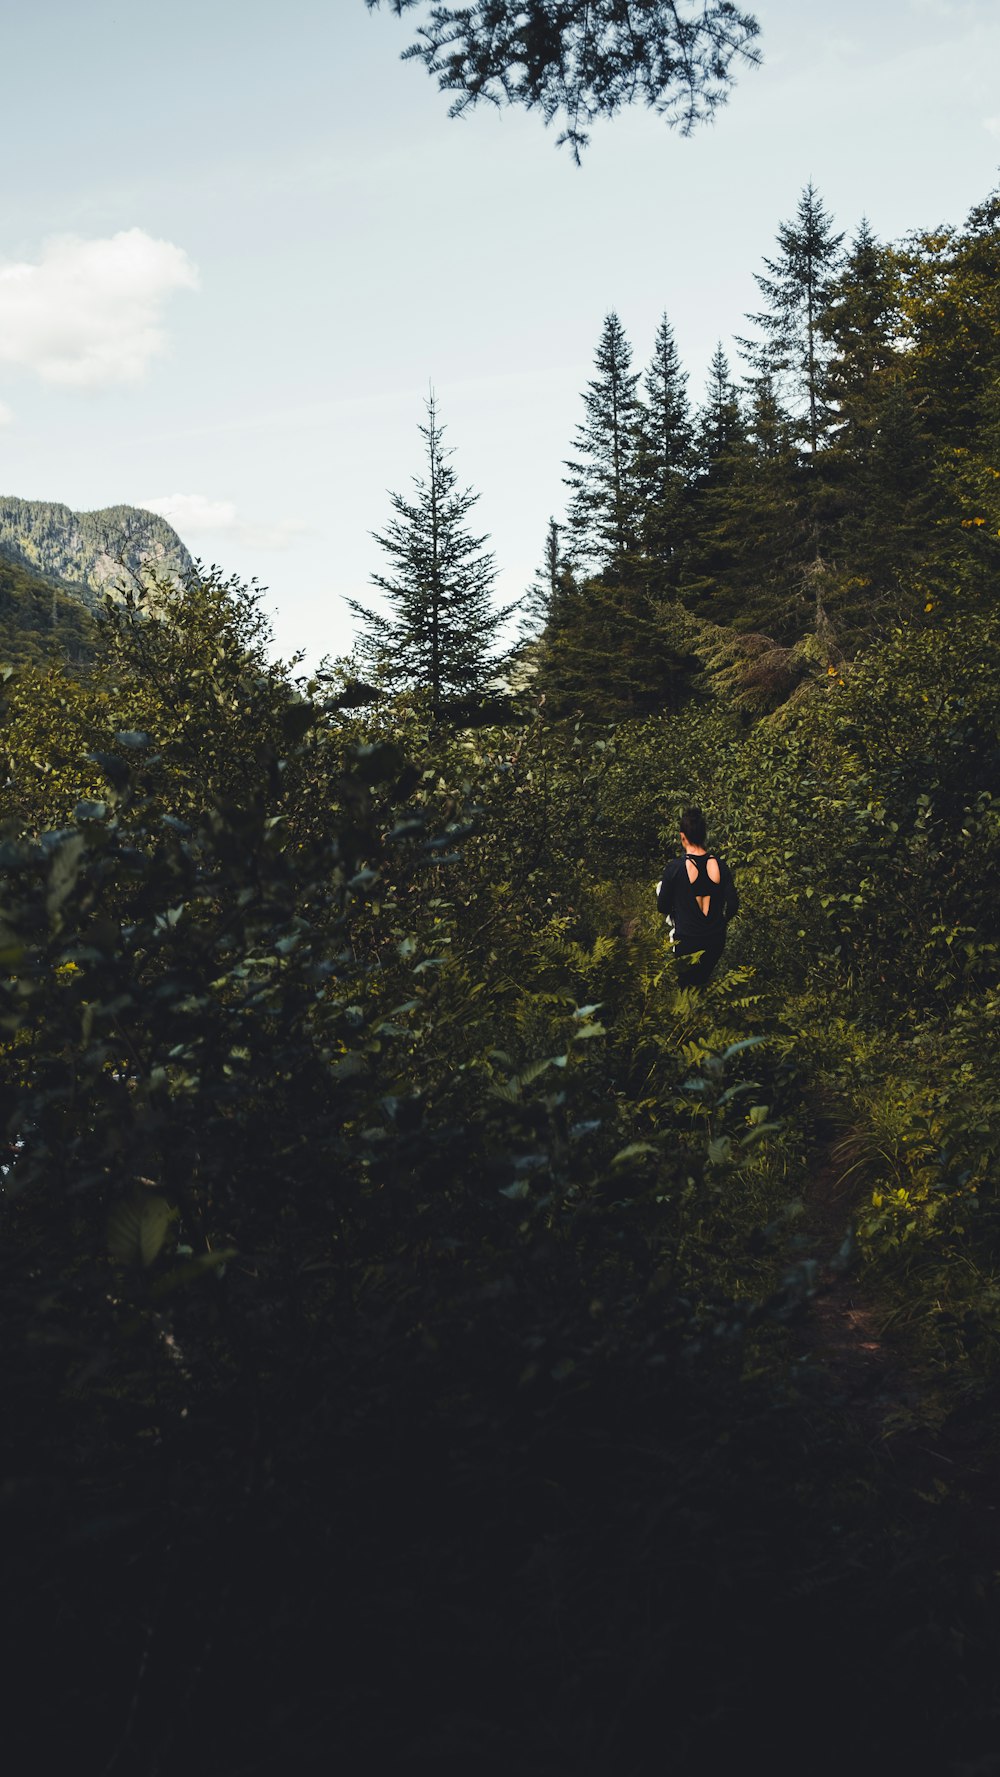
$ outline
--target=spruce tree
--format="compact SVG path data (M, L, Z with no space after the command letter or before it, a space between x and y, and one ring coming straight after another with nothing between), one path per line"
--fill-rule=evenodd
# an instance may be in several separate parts
M799 638L813 609L804 588L805 564L810 558L809 510L803 496L794 428L778 400L771 379L763 375L752 382L738 428L732 429L712 463L698 495L696 536L686 556L682 592L690 608L714 621L792 641ZM716 373L713 378L716 398L725 385ZM702 424L712 437L711 406ZM728 401L719 410L724 418Z
M738 388L731 376L729 363L720 341L711 361L705 399L696 416L694 432L695 459L699 480L713 479L723 469L727 452L746 436L746 427Z
M390 492L394 515L384 532L372 534L389 559L390 571L373 576L373 583L390 600L390 613L379 612L352 600L346 601L362 626L357 652L391 687L422 688L430 694L432 711L440 713L447 698L475 696L485 690L499 663L493 650L497 632L514 607L495 611L490 598L496 575L493 555L482 549L489 537L470 535L463 522L480 495L459 487L432 393L427 402L427 424L419 427L426 450L426 475L414 477L415 497L410 501Z
M971 211L963 229L937 229L909 240L898 254L902 275L901 300L906 348L900 355L908 393L932 453L932 478L936 523L928 537L921 573L928 604L935 610L957 598L995 601L1000 580L1000 194L997 190ZM917 610L925 610L925 596L917 597Z
M811 453L816 454L830 420L826 388L826 343L821 326L843 236L833 232L832 222L811 182L802 193L795 221L781 224L778 233L778 257L764 260L766 273L755 276L768 307L749 317L759 329L762 339L739 341L753 371L774 377L778 391L800 414L802 435Z
M692 447L692 431L685 377L668 317L664 313L657 333L653 356L645 378L646 401L639 462L643 501L642 535L645 552L664 585L674 584L677 558L684 534Z
M832 288L820 326L832 349L828 369L828 395L835 421L824 456L824 478L833 489L839 511L831 541L836 554L840 583L834 606L841 627L853 632L870 632L872 618L886 605L890 616L899 614L898 586L926 546L932 459L902 350L901 271L898 253L881 245L863 219Z
M561 587L540 651L535 687L545 696L548 713L558 716L575 715L599 723L639 719L677 709L689 693L691 675L700 665L692 653L690 621L679 607L655 596L641 581L631 582L596 578L577 585L569 580Z
M567 521L572 565L594 571L620 576L641 551L642 496L639 471L643 416L636 390L640 374L631 369L631 349L617 314L607 315L595 358L597 374L582 395L587 413L574 441L575 457L565 463L570 473L564 479L571 492Z
M887 386L901 368L898 348L901 334L900 277L897 255L878 242L864 218L835 278L829 286L826 305L820 316L820 330L829 347L826 396L835 414L833 438L837 448L851 456L864 456L869 446L875 416Z
M934 552L935 516L944 517L934 475L934 454L910 386L897 374L882 389L877 408L873 406L863 452L845 461L843 515L838 526L844 579L837 612L841 622L861 637L870 636L874 620L895 621L913 616L923 603L922 595L911 590L913 572Z
M550 517L545 540L543 561L521 602L520 611L520 632L523 640L532 641L543 635L551 620L561 593L565 588L570 577L570 569L563 552L561 540L563 528L554 517Z
M734 464L734 454L746 436L746 425L739 392L733 381L725 352L720 341L711 360L704 401L695 414L693 446L695 477L692 492L691 532L680 565L680 595L688 607L697 610L705 596L716 596L722 564L719 552L717 533Z

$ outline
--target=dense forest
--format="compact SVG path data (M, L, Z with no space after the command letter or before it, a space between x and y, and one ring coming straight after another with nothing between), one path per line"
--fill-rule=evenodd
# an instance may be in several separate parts
M1000 1358L997 874L1000 861L1000 198L896 245L840 236L811 186L766 263L737 378L720 346L702 406L692 406L667 317L643 373L617 316L607 318L568 463L566 516L552 521L513 657L489 597L494 571L431 409L425 472L382 532L381 607L361 611L357 657L304 677L272 658L257 592L202 571L110 604L83 648L26 650L4 680L0 1039L3 1045L4 1488L11 1694L50 1699L4 1733L19 1770L65 1759L81 1777L361 1769L575 1777L760 1768L985 1774L1000 1769L1000 1545L995 1504ZM704 807L743 900L720 967L704 989L681 988L652 892L690 802Z

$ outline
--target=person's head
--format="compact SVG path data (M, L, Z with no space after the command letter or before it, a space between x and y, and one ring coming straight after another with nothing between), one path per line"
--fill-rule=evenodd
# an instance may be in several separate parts
M698 847L704 847L707 839L707 825L705 817L701 810L696 807L690 807L683 813L680 823L680 833L692 845Z

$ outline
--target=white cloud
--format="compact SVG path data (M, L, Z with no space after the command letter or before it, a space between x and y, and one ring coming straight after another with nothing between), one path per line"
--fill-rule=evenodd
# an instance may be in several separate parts
M240 547L264 551L279 551L290 547L307 529L301 522L289 519L255 521L242 518L233 502L225 500L214 500L197 493L176 493L140 500L140 506L165 518L175 529L185 543L196 544L200 539L229 540Z
M198 272L186 253L173 243L157 239L134 227L106 238L55 237L46 243L37 262L0 262L0 362L34 370L44 381L83 389L139 381L167 343L161 322L164 303L174 290L198 288Z
M984 127L991 135L1000 137L1000 115L987 118L983 120Z
M14 422L14 414L12 409L0 400L0 429Z

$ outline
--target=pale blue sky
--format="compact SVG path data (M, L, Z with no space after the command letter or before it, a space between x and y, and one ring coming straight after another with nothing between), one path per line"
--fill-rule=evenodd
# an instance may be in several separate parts
M481 491L476 528L490 531L501 572L497 599L518 597L538 563L548 517L563 510L562 472L604 315L616 308L643 364L662 310L668 311L698 399L717 338L729 349L757 295L753 277L809 178L848 233L865 213L883 238L963 216L995 186L1000 155L1000 9L994 0L759 0L764 68L746 72L715 124L684 141L641 110L598 128L579 170L536 118L484 111L457 123L420 67L397 61L408 26L355 0L85 0L45 0L14 10L4 20L3 203L0 207L0 492L62 501L78 509L186 496L175 523L194 553L266 584L280 652L340 653L351 641L343 595L363 597L380 555L369 534L387 521L387 487L406 492L421 464L418 428L431 379L460 477Z

